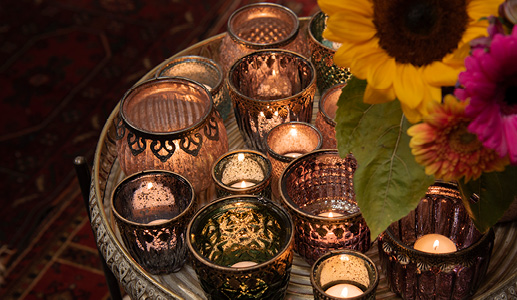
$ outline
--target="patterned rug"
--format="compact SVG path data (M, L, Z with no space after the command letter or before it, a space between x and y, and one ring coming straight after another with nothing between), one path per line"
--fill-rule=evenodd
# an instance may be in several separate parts
M73 159L78 155L85 155L91 164L98 137L105 121L126 90L153 67L177 52L197 42L226 30L226 22L230 14L240 6L259 1L231 0L3 0L0 9L0 156L0 188L2 192L0 216L0 277L3 281L0 290L0 299L109 299L100 262L73 167ZM309 16L317 11L316 0L279 0L274 2L287 6L301 16Z

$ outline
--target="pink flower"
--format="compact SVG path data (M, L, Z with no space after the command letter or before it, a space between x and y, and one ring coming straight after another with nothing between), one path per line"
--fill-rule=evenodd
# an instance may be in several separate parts
M462 100L470 99L470 104L465 108L466 116L473 119L468 127L469 131L476 134L485 147L493 149L502 157L508 155L512 164L517 164L517 27L514 27L511 35L495 34L487 51L480 49L475 50L465 61L466 71L459 74L459 81L463 88L455 90L455 95Z

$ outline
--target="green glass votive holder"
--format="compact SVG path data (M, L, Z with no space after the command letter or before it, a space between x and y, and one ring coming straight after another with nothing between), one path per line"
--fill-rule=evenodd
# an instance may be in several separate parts
M255 195L241 195L221 198L209 204L198 211L189 224L187 229L188 235L187 242L191 255L191 262L202 288L209 299L284 299L289 281L293 257L293 223L291 217L283 208L269 200Z
M341 299L345 298L359 300L375 299L376 291L379 281L379 274L376 266L370 258L359 252L351 250L338 250L331 251L320 257L313 265L311 269L310 278L313 289L314 299L319 300L326 300Z

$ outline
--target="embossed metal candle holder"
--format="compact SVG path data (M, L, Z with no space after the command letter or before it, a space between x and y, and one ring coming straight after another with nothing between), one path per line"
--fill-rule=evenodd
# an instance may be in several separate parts
M146 81L130 89L123 98L120 105L120 117L117 127L117 146L120 165L125 174L129 175L143 170L156 169L169 170L184 175L193 185L196 193L206 190L212 182L210 172L212 165L216 158L228 151L228 140L225 127L218 113L214 110L211 97L207 90L201 84L185 78L159 78Z
M155 170L141 172L127 177L117 185L113 192L111 199L111 208L122 239L132 257L148 272L154 274L169 273L179 271L185 262L187 255L186 235L187 226L196 209L195 193L192 186L188 180L181 175L168 171Z
M225 74L219 64L213 60L206 57L191 55L189 56L182 56L170 60L161 66L156 73L156 77L183 77L191 79L204 85L210 92L216 109L224 120L227 118L231 110L231 103L229 97L227 88L225 84L226 78Z
M293 52L282 50L261 50L245 56L237 61L230 70L228 78L229 91L233 106L237 125L248 147L266 153L265 136L272 128L282 123L293 121L311 122L314 96L316 90L315 79L315 71L313 65L305 58Z
M267 198L271 198L271 189L272 167L271 163L265 155L259 152L251 150L235 150L225 154L216 161L212 170L212 177L216 185L216 189L217 197L242 194L259 195Z
M258 196L243 195L241 196L231 196L219 199L202 208L193 218L188 227L188 245L191 255L192 265L198 277L201 286L209 299L284 299L289 281L294 252L292 244L293 234L293 224L291 218L287 212L277 204Z
M307 154L290 163L284 171L281 178L280 185L281 199L293 217L295 224L295 249L299 255L305 259L309 264L313 264L320 256L331 250L350 249L365 252L370 248L370 232L356 202L353 186L353 174L357 166L356 160L350 155L344 158L340 158L337 150L321 149Z
M289 122L278 125L271 130L265 137L267 150L267 156L271 163L273 168L272 183L271 183L273 195L277 198L279 197L279 180L284 169L289 163L299 156L321 148L322 144L322 136L318 129L312 125L304 122Z
M220 48L220 59L224 69L228 71L234 62L245 55L258 50L267 49L284 49L296 52L308 57L309 49L305 45L304 35L300 33L300 26L298 17L293 11L284 6L266 2L247 5L233 12L228 21L227 26L227 34L222 40Z
M327 40L322 37L323 32L326 27L326 21L328 16L322 12L317 12L311 19L309 23L309 42L311 54L311 61L315 66L317 74L317 84L320 94L322 94L329 88L339 83L346 83L351 76L350 69L345 67L340 67L334 64L333 57L340 45Z
M329 89L320 97L319 104L319 110L316 119L315 124L321 133L323 137L323 144L322 148L327 149L337 149L336 132L335 128L336 124L335 120L337 108L338 101L341 94L341 90L346 86L346 83L342 83L333 86Z
M313 289L314 299L319 300L330 300L347 298L361 300L374 300L379 280L379 274L375 265L372 260L365 255L359 252L351 250L335 250L325 254L314 263L311 269L310 278Z
M461 197L456 184L444 182L437 182L429 188L425 197L409 215L394 223L379 237L378 245L381 264L391 290L406 299L470 299L484 278L488 267L494 242L494 233L491 228L485 235L478 232L469 217L462 203ZM415 242L431 234L440 234L443 240L450 239L458 250L451 249L449 253L429 253L430 251L443 246L439 243L430 244L427 249L416 250Z

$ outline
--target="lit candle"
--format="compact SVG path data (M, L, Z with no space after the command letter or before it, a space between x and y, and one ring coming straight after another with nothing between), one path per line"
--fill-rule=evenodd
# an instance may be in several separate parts
M301 153L295 152L291 152L289 153L285 153L284 156L295 158L300 156L303 154Z
M257 265L257 263L252 261L243 261L236 263L230 267L239 268L250 267L256 265Z
M328 289L324 292L332 296L340 298L349 298L358 296L362 294L363 292L361 289L354 285L348 284L337 284L333 286Z
M324 217L328 217L330 218L344 216L343 214L335 212L326 212L318 214L318 216Z
M161 183L157 182L145 182L135 191L133 195L134 203L134 209L143 209L146 205L162 203L163 204L174 204L175 200L173 195L169 187L165 186Z
M438 234L428 234L421 237L416 241L414 245L414 249L425 252L432 253L449 253L457 251L457 248L453 241L446 237L442 235Z
M274 69L271 75L266 77L264 81L260 85L257 91L257 95L259 96L277 98L282 98L287 97L292 95L292 87L290 82L287 77L277 73Z
M255 183L249 181L243 180L242 181L232 184L231 187L236 188L245 188L250 187L256 185Z
M168 219L157 219L152 221L146 224L150 225L154 225L163 223L168 221Z

